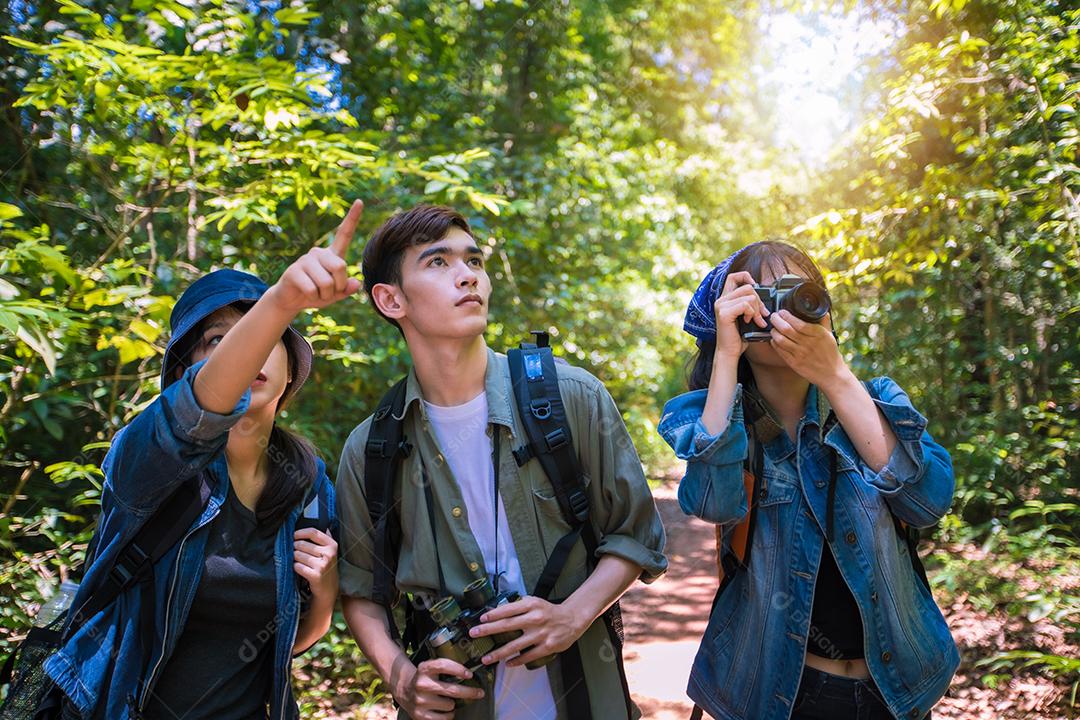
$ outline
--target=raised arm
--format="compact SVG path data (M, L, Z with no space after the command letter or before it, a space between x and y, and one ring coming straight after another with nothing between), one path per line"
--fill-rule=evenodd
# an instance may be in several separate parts
M348 297L360 289L360 281L348 276L345 258L363 209L362 201L356 200L338 229L330 247L314 247L298 260L290 265L278 280L237 323L221 341L195 381L195 396L200 406L209 411L223 413L232 408L258 374L270 353L296 315L307 308L322 308Z

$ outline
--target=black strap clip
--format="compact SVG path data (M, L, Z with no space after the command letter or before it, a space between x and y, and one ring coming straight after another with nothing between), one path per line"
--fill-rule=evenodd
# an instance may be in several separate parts
M578 522L583 522L587 521L589 513L589 501L587 495L580 489L576 489L569 493L567 500L571 511L573 515Z
M381 439L369 438L366 444L366 455L373 456L385 459L392 457L392 453L388 452L386 440Z
M562 427L560 427L545 435L545 439L549 452L555 452L568 445L568 438Z
M125 550L122 556L114 565L109 574L110 581L120 588L125 588L140 575L142 570L150 561L150 557L137 543L132 543Z
M513 456L518 466L522 467L535 456L532 446L528 444L526 444L512 451Z

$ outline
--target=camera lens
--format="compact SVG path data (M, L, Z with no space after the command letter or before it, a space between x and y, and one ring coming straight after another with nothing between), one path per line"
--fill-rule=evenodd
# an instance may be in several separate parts
M830 305L828 294L821 286L808 282L804 282L792 289L782 300L781 307L790 311L793 315L806 322L820 322L829 311Z

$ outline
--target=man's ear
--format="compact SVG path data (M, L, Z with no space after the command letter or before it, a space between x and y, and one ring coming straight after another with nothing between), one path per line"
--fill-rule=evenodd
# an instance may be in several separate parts
M397 321L406 315L404 294L398 286L384 283L374 285L371 292L373 302L382 315Z

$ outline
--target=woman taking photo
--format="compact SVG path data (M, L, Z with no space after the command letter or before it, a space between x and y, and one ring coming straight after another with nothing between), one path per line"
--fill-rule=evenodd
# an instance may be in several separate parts
M689 681L688 694L702 712L723 720L924 718L944 693L959 663L958 652L907 537L908 529L933 526L949 509L954 485L950 457L925 431L926 422L895 382L883 376L862 384L844 362L833 334L827 291L819 269L805 253L783 242L768 241L751 244L720 263L701 283L687 311L684 329L698 339L699 353L691 372L688 392L667 402L658 431L688 465L677 492L682 510L717 525L723 577ZM811 286L776 303L754 290L787 275L787 286L803 281Z
M142 525L185 483L197 484L202 493L198 516L173 546L150 567L150 582L126 591L91 617L77 617L75 631L44 668L62 694L65 718L255 719L299 717L291 686L291 658L316 642L328 628L338 589L333 490L323 465L310 445L278 426L277 415L309 376L312 347L289 323L304 309L329 305L358 291L360 282L347 276L344 255L363 205L356 203L329 248L315 248L291 265L271 288L250 274L222 269L197 279L178 300L171 316L172 337L164 355L161 395L115 436L103 466L105 478L95 554L72 607L82 608L95 587L107 582L115 560Z

